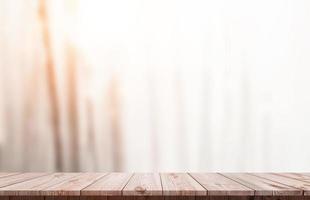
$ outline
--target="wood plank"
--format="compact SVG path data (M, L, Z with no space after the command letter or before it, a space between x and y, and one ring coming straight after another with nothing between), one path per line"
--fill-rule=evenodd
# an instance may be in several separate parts
M223 175L248 187L254 190L255 190L255 195L262 196L301 196L302 194L302 190L301 190L294 188L266 179L262 178L252 175L244 173L224 173Z
M227 196L208 196L207 199L205 199L207 197L201 197L204 198L204 199L199 198L199 200L205 200L203 199L207 200L229 200L229 197Z
M0 196L0 200L9 200L9 196Z
M120 196L120 198L116 200L168 200L170 199L166 199L168 198L163 196L144 195L137 195L133 196ZM113 197L118 197L116 196L107 196L108 198L107 200L112 200L109 198Z
M302 196L254 196L254 199L252 200L304 200L304 197Z
M262 195L261 200L304 200L304 196L263 196ZM258 197L257 195L256 199Z
M15 184L0 188L0 195L17 196L34 196L41 195L41 190L54 185L62 182L70 178L72 178L78 175L78 173L56 173L45 176L38 177L30 180Z
M103 177L94 183L90 185L81 191L81 195L98 196L98 195L105 196L118 196L122 195L122 191L125 186L128 182L132 175L131 173L111 173Z
M138 200L135 198L139 197L143 197L144 198L140 200L147 200L150 199L146 197L150 197L153 197L151 196L147 196L145 197L141 196L134 196L132 199L131 196L110 196L112 195L108 196L100 196L96 195L94 196L79 196L79 199L77 200L127 200L129 198L133 200ZM157 200L159 199L154 199Z
M301 181L310 182L310 174L308 173L275 173L285 177L296 179Z
M119 200L169 200L171 199L167 199L167 197L162 196L157 196L147 195L145 196L141 195L138 195L134 196L121 196L120 199L116 199ZM117 197L115 196L108 196L108 199L106 200L112 200L109 198L113 197Z
M307 197L310 193L310 183L308 182L301 181L296 179L290 178L283 176L280 175L282 174L270 173L253 173L253 175L257 176L274 181L280 183L296 188L297 188L304 191L304 195L307 195Z
M78 196L79 198L79 200L108 200L108 196ZM53 200L51 199L45 199L48 200ZM115 199L118 200L122 200L120 199ZM56 200L60 200L62 199L58 199Z
M160 179L160 175L157 173L135 173L124 188L122 192L123 196L153 196L162 195L162 188Z
M253 196L213 196L201 197L204 199L197 198L197 197L196 195L195 200L262 200L260 199L255 199L255 197Z
M254 200L254 196L227 196L228 198L228 200Z
M208 200L210 199L206 196L164 196L163 199L166 200Z
M18 174L10 176L5 176L0 178L0 188L3 187L10 185L11 185L25 181L42 176L45 176L49 174L47 173L20 173L22 174Z
M98 180L105 175L107 174L105 173L80 173L79 175L72 178L68 179L65 181L54 185L44 189L41 192L42 195L49 196L65 196L63 195L70 196L79 196L82 189L83 189Z
M304 200L304 196L252 196L254 197L249 197L251 198L247 200Z
M173 196L206 196L207 192L205 188L204 188L195 180L192 177L185 173L162 173L161 175L160 173L162 184L163 189L163 193L164 195Z
M155 173L138 173L133 175L124 173L57 173L53 174L43 173L0 173L0 200L30 200L38 197L47 196L44 200L77 200L85 198L88 200L161 200L199 200L203 198L206 200L218 200L222 199L233 200L295 200L299 199L310 200L310 174L288 173L231 173L220 174L212 173L165 173L161 174ZM305 195L309 196L302 197L303 190Z
M19 174L21 173L12 173L0 172L0 178L3 177L15 175Z
M80 196L46 196L45 195L44 200L80 200ZM105 200L104 198L103 200Z
M9 200L44 200L44 197L42 196L11 196L10 195Z
M190 175L206 189L209 196L253 196L254 194L254 190L247 187L237 182L216 173L190 173Z

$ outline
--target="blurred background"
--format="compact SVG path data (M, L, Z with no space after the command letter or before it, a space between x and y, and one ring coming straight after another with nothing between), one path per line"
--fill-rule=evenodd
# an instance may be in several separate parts
M238 0L209 1L205 0L96 0L0 0L0 171L202 171L310 171L310 89L310 0L262 0L258 1Z

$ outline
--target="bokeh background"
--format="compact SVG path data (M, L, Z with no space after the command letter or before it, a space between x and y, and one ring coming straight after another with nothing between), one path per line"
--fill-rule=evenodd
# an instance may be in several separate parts
M7 171L297 171L309 171L310 167L310 77L310 0L262 0L258 1L240 0L220 0L216 1L200 0L40 0L0 0L0 171Z

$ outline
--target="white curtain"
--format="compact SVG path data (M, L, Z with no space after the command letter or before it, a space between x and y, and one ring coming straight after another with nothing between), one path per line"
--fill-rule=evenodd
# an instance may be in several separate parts
M154 1L138 0L89 1L85 0L0 0L0 170L5 171L223 171L310 171L310 89L310 0L262 0L258 1L238 0L207 1L203 0L158 0Z

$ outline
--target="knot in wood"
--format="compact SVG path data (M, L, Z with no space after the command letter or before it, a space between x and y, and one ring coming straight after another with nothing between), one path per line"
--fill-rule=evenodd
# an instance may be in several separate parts
M135 187L135 191L139 192L140 193L144 193L146 190L146 188L140 186L136 186L138 187Z

